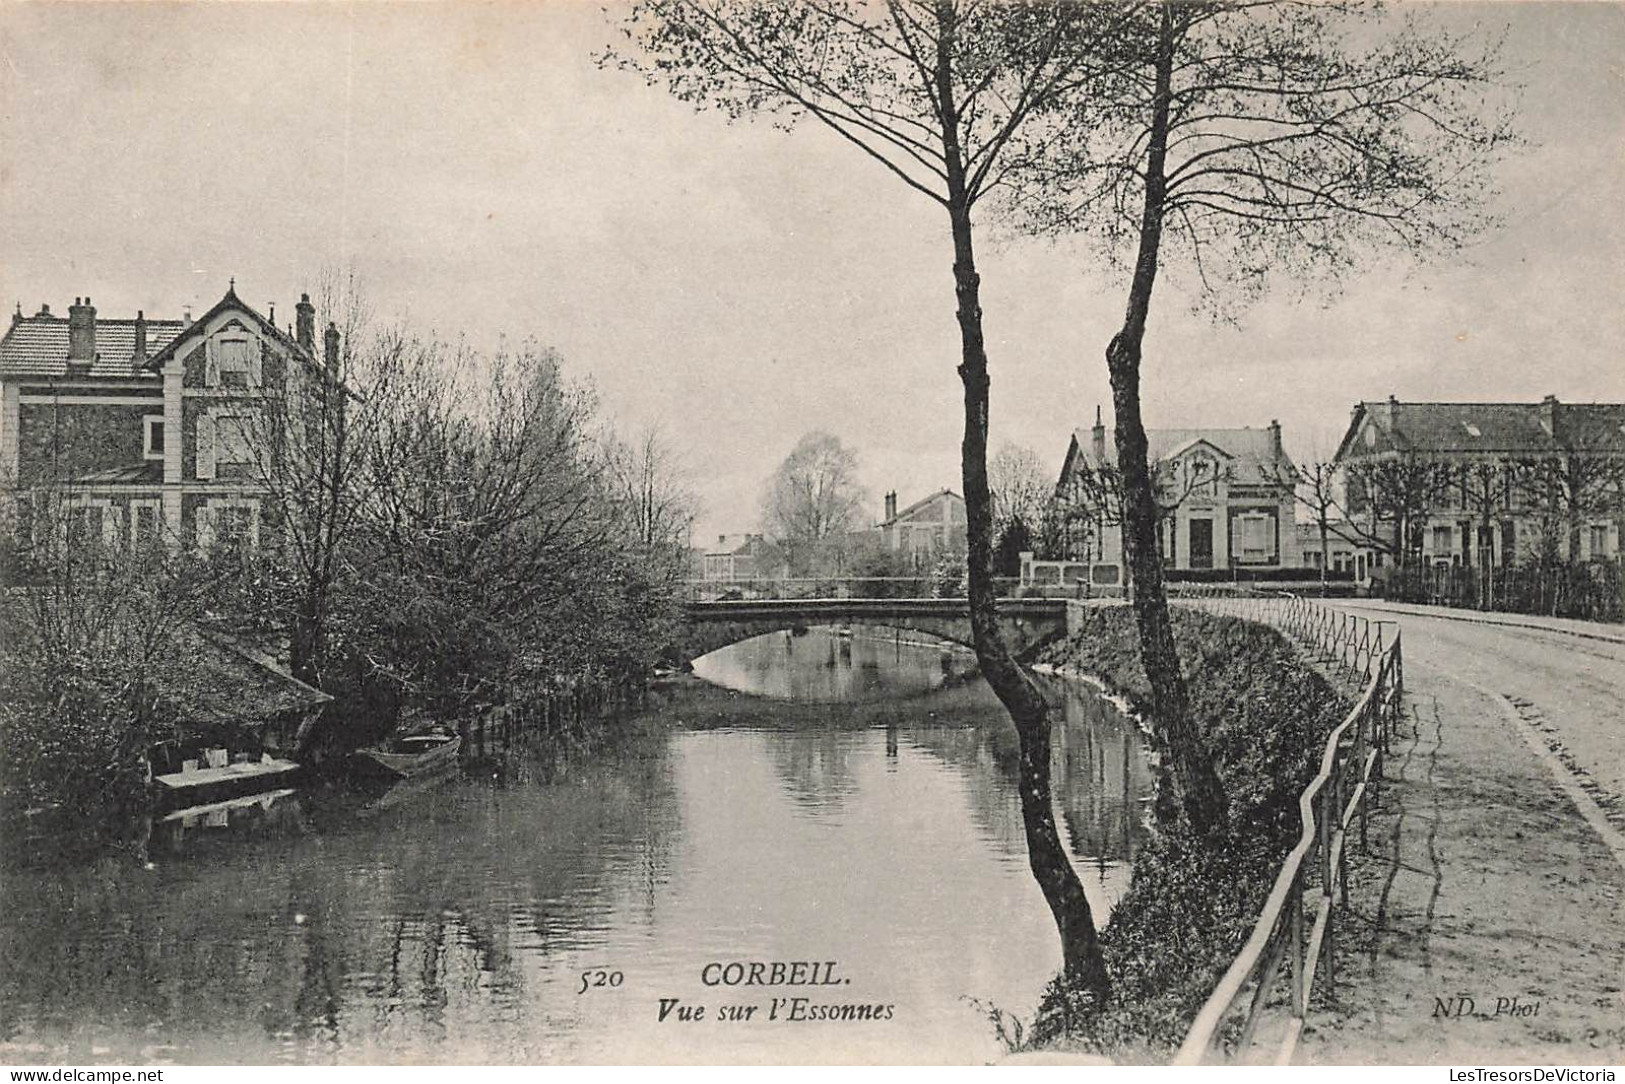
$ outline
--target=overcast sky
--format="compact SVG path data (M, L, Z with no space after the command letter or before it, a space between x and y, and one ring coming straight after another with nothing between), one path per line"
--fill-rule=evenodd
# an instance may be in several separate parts
M627 429L658 421L687 458L706 506L694 540L754 528L763 479L807 429L829 429L858 452L877 518L883 491L896 488L903 503L959 482L960 397L949 249L943 212L810 124L789 133L695 111L592 58L612 37L614 5L557 0L489 5L0 4L0 300L64 312L74 296L90 294L102 316L172 316L216 302L233 275L243 299L288 321L298 294L326 267L355 266L380 313L481 343L529 335L562 351L570 372L597 385L607 413ZM1178 289L1159 287L1144 373L1147 424L1166 427L1265 425L1279 417L1295 455L1334 444L1356 399L1625 400L1625 85L1625 8L1618 4L1455 4L1442 17L1510 29L1509 56L1525 85L1523 126L1534 147L1500 172L1509 226L1445 268L1379 267L1327 304L1270 298L1229 328L1189 315ZM1057 469L1070 432L1110 399L1102 352L1120 317L1122 288L1070 248L987 234L981 257L993 384L993 440L1024 443Z

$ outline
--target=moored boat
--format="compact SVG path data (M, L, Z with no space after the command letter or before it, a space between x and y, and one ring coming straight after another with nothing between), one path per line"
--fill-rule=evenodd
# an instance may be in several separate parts
M382 744L357 750L357 762L376 771L402 778L407 778L428 773L455 763L462 739L459 735L442 730L408 734L394 737Z
M184 761L180 772L158 774L153 777L160 810L165 811L235 798L289 785L301 772L300 764L263 753L258 760L246 759L231 762L224 750L211 750L204 767L195 758Z

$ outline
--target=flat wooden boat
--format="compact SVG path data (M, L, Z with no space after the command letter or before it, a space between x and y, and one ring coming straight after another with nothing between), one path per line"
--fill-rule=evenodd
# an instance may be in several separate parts
M154 777L161 809L167 810L225 800L287 786L302 771L299 764L266 754L259 760L199 768L190 760L181 772L161 774Z
M357 750L357 759L364 765L398 778L408 778L433 772L455 763L463 739L458 735L442 731L396 736L386 744Z

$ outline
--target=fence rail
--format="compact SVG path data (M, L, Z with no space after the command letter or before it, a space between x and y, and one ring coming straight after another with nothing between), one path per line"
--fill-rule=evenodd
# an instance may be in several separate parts
M867 577L785 577L734 579L694 579L681 581L679 594L686 601L842 599L847 598L963 598L966 591L963 581L922 574L917 576ZM995 577L995 586L1000 597L1016 597L1021 582L1015 577Z
M1289 1020L1275 1059L1278 1064L1290 1063L1319 978L1328 989L1334 982L1334 950L1340 910L1347 907L1346 861L1349 833L1357 827L1361 848L1365 846L1369 808L1377 798L1403 695L1403 661L1399 629L1291 596L1242 595L1232 591L1180 591L1173 601L1207 611L1225 613L1277 627L1323 655L1323 660L1362 680L1362 696L1326 741L1318 772L1299 797L1302 833L1280 870L1248 940L1200 1010L1174 1060L1174 1064L1200 1064L1215 1055L1245 995L1251 991L1230 1056L1240 1055L1252 1046L1257 1022L1286 965Z

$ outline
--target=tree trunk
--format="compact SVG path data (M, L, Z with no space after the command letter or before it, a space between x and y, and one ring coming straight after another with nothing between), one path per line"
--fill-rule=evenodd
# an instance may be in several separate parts
M1157 538L1158 517L1154 488L1148 464L1147 439L1141 415L1139 383L1143 338L1158 266L1166 187L1165 164L1168 134L1174 42L1171 5L1165 0L1162 9L1156 77L1157 85L1146 171L1146 188L1138 250L1124 325L1108 346L1106 358L1112 383L1116 428L1115 441L1124 499L1123 537L1133 584L1133 603L1140 638L1142 661L1152 696L1153 721L1165 737L1188 820L1199 832L1221 828L1227 823L1227 800L1204 739L1190 717L1188 691L1177 656L1163 582Z
M949 0L940 0L937 10L939 29L935 74L939 108L943 111L944 150L950 196L948 205L954 250L954 279L963 356L958 370L964 389L964 433L962 445L962 471L967 522L967 597L974 646L981 672L1009 713L1017 731L1020 750L1018 787L1030 868L1051 911L1061 939L1067 986L1092 993L1098 1008L1110 999L1110 984L1090 905L1057 831L1051 787L1051 737L1048 705L1029 674L1019 665L1000 631L992 566L992 501L987 472L987 441L990 389L973 244L971 203L958 136L957 104L952 84L954 10Z
M1326 596L1327 590L1326 586L1329 572L1329 563L1330 559L1328 522L1326 516L1326 511L1323 507L1320 514L1318 523L1320 538L1320 549L1322 558L1320 573L1321 591L1322 597Z
M322 601L313 589L302 602L291 623L289 640L290 668L295 678L317 689L321 688L321 666L324 654L325 624Z

